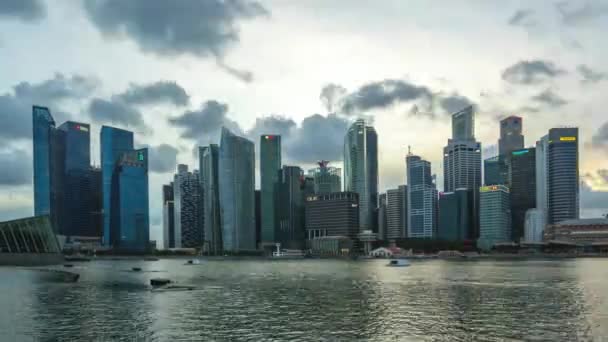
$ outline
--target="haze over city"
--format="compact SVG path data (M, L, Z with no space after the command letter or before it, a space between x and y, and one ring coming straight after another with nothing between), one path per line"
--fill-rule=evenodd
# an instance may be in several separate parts
M608 82L608 49L596 41L608 27L608 5L605 1L524 3L519 1L486 2L450 1L430 6L428 1L413 1L404 9L401 1L297 2L274 1L162 2L142 13L146 1L64 2L29 1L0 2L0 110L4 123L0 130L0 164L5 165L0 174L0 221L32 215L31 105L49 106L57 122L68 120L91 123L92 161L99 165L99 128L103 124L134 130L136 147L150 146L150 209L151 239L161 239L161 185L171 178L177 162L196 166L196 146L217 143L222 125L258 143L260 134L282 134L284 164L311 167L317 160L326 159L341 168L345 130L358 117L373 123L378 135L380 191L405 183L405 156L409 145L416 154L432 162L433 173L438 175L438 189L442 189L442 149L451 133L449 114L472 104L476 109L476 135L484 148L497 143L499 119L512 115L523 116L525 145L531 146L552 127L577 126L580 132L581 216L598 216L608 211L608 119L606 115Z

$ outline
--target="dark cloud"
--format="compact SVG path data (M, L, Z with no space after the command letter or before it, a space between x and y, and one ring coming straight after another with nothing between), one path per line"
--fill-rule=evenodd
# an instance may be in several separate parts
M93 98L89 105L88 111L91 119L101 124L123 125L127 127L142 129L146 127L141 113L135 108L115 98L111 100L107 100L99 98Z
M445 96L442 95L438 96L438 102L440 107L447 113L451 114L459 111L474 104L475 103L465 96L460 95L457 93L453 93L453 94Z
M559 68L549 61L537 60L532 60L530 61L521 61L505 69L502 74L502 79L510 83L519 84L537 84L565 73L567 72Z
M281 116L275 115L261 118L257 118L255 124L251 129L247 131L247 136L252 140L257 142L260 138L261 135L267 134L280 135L286 137L290 135L292 130L297 126L295 122L292 119Z
M177 106L184 106L188 104L190 97L183 88L173 81L160 81L145 85L131 84L126 91L118 96L122 101L128 104L147 104L162 103L166 102L171 103Z
M329 160L343 160L343 150L344 138L349 124L348 120L335 114L331 114L324 116L318 114L314 114L304 119L299 127L291 130L291 136L284 140L284 150L286 154L286 159L291 162L312 163L322 159Z
M212 56L217 57L223 56L230 44L238 42L239 38L238 21L245 19L267 15L268 11L256 1L238 0L173 1L124 0L98 0L85 2L85 8L91 21L104 35L112 37L121 37L125 36L135 41L143 51L163 56L172 56L186 54L202 57Z
M225 126L237 134L243 134L237 123L227 117L228 109L228 105L214 100L205 101L201 106L199 110L187 111L176 117L169 119L169 123L174 126L182 129L181 137L197 140L203 144L211 142L216 143L219 141L219 135L222 126Z
M533 10L525 9L520 9L513 14L508 21L509 25L516 26L531 27L536 25L538 23L533 19L534 12Z
M345 97L342 104L342 111L347 114L353 114L359 111L366 111L376 109L382 109L398 103L409 102L420 100L431 102L433 97L432 92L427 87L415 85L403 80L393 79L387 79L377 82L372 82L364 85L354 92Z
M598 19L608 15L608 3L601 1L591 1L589 0L584 2L574 1L571 2L563 1L556 4L556 8L560 14L562 22L566 25L575 26L584 24Z
M0 165L2 165L2 169L0 172L0 185L16 186L30 184L32 181L32 160L31 155L24 150L18 149L7 151L0 151Z
M596 132L592 137L591 143L593 147L600 148L604 148L608 149L608 122L605 122Z
M149 167L150 171L160 173L164 173L173 172L177 164L177 158L178 150L172 146L167 144L163 144L156 146L150 146L149 149L150 156L149 160L150 162Z
M43 3L39 0L2 0L0 3L0 18L4 17L9 18L15 18L20 19L26 21L33 21L41 19L46 16L46 8Z
M0 130L0 142L5 142L17 139L27 139L31 138L32 105L40 105L49 107L55 119L58 124L70 117L65 112L61 110L61 106L64 101L80 100L85 97L89 96L94 89L98 86L98 81L92 78L79 75L75 75L68 77L58 73L51 79L38 83L22 82L14 86L11 93L6 93L0 96L0 112L2 115L2 127Z
M342 99L347 93L347 89L342 86L338 84L331 83L324 86L321 91L320 98L321 101L325 107L328 113L333 113L336 109L337 106Z
M550 89L547 89L542 92L536 95L531 98L532 100L549 106L555 108L560 107L567 104L568 101L564 99Z
M586 83L595 83L608 79L608 75L605 73L600 72L596 71L589 67L585 65L582 64L577 66L577 70L583 79L582 78L581 82Z
M250 83L253 81L254 77L253 73L249 71L245 70L241 70L233 67L226 64L223 61L219 60L218 61L217 65L223 70L232 76L233 76L245 83Z

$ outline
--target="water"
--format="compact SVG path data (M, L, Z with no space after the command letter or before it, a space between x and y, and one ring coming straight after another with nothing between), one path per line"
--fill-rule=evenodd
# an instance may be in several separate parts
M73 285L37 280L35 271L0 267L0 341L261 341L265 340L278 341L468 341L472 340L503 341L528 340L543 341L608 340L608 259L585 259L553 261L414 261L410 267L402 268L385 267L387 260L360 261L318 260L268 261L264 260L232 261L204 261L199 265L184 265L185 260L168 259L154 262L136 260L120 261L97 261L79 264L71 270L81 274L81 280ZM168 277L184 284L196 284L197 290L178 292L150 292L149 278ZM144 268L142 273L126 271L138 266Z

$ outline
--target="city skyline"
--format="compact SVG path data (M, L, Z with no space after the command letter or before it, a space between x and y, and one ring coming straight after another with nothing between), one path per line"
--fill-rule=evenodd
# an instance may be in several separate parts
M222 59L201 49L206 43L187 45L181 50L165 43L166 52L145 45L145 38L129 31L123 36L112 36L111 28L105 27L99 9L74 3L44 3L46 10L34 21L17 16L0 16L0 50L11 66L0 81L0 112L8 118L0 139L8 143L1 153L2 161L13 166L1 178L0 219L24 217L33 212L30 111L33 104L50 107L58 124L67 120L91 124L91 162L100 166L98 131L103 124L136 132L135 148L150 147L150 222L154 232L152 238L160 241L162 221L161 186L172 176L176 164L196 165L193 147L219 143L219 128L207 130L211 117L257 142L261 133L283 134L284 164L310 169L317 160L329 160L340 169L344 130L358 115L372 119L379 136L379 193L405 183L403 161L407 145L412 145L418 155L431 162L433 173L442 175L442 149L451 129L448 114L461 108L444 109L441 104L462 105L458 100L475 102L479 109L475 135L484 147L498 143L499 119L513 115L524 117L525 148L533 146L550 128L567 125L580 127L580 176L597 190L608 190L603 170L607 168L605 132L603 133L606 81L605 49L590 43L589 29L601 32L605 23L589 18L574 23L547 4L530 4L528 9L509 1L499 4L443 4L441 10L413 4L408 11L394 11L395 3L388 2L373 9L361 3L351 4L346 14L338 4L317 4L328 14L337 14L330 24L319 18L303 3L290 8L279 2L263 1L260 10L247 19L237 16L226 23L240 29L230 49L222 43ZM469 50L452 54L450 59L437 57L436 49L451 49L464 42L428 19L431 14L458 13L461 19L450 18L455 31L465 38ZM582 216L597 216L608 209L588 207L607 195L581 189ZM397 47L373 28L381 21L406 43ZM45 48L45 64L33 57L31 44ZM75 36L64 21L66 15L83 30ZM256 36L262 32L274 43L258 45ZM304 41L300 46L283 50L293 38ZM367 101L378 92L388 101L380 103ZM514 16L520 10L529 10L523 23ZM166 19L174 17L176 9L168 4ZM106 55L121 56L117 63L107 63ZM424 105L431 93L435 109ZM480 22L487 25L488 32L477 32ZM203 75L214 82L203 82L192 74ZM320 34L318 25L334 33ZM294 24L301 28L298 33L288 28ZM167 42L152 34L151 41ZM274 121L272 114L281 114L283 119ZM565 14L577 12L576 3ZM469 63L471 54L481 63ZM172 28L172 20L159 23ZM364 14L367 20L352 22ZM91 50L77 49L82 43ZM443 189L441 176L436 187ZM425 44L431 34L433 45ZM62 49L51 48L58 41Z

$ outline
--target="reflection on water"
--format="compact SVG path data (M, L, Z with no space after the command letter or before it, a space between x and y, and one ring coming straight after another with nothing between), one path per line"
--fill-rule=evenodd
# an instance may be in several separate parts
M376 341L423 340L467 341L472 340L594 340L608 336L608 260L594 259L558 261L491 261L461 262L436 260L415 262L408 268L390 268L381 260L359 262L323 260L279 261L205 261L199 265L185 265L183 260L138 261L96 261L79 265L71 270L82 274L77 284L40 282L32 271L0 267L0 335L4 340L83 341L100 340L146 341L237 340L371 340ZM150 292L149 278L168 277L184 284L197 285L197 290L177 292ZM132 267L141 267L144 272L127 272Z

